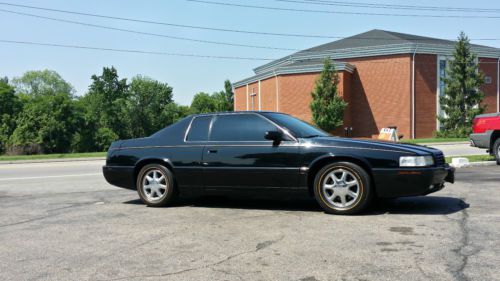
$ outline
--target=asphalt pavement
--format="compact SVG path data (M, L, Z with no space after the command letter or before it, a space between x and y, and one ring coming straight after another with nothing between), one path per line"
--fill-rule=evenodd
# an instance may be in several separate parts
M103 161L71 162L0 165L0 280L309 280L500 280L500 167L496 166L458 169L456 183L447 185L442 191L425 197L413 197L380 202L360 216L336 216L324 214L312 199L291 197L268 199L210 197L185 199L175 206L167 208L149 208L141 204L135 192L109 186L99 172Z
M476 155L480 155L482 154L487 155L486 149L483 149L475 147L471 147L469 143L467 142L460 142L458 143L453 143L431 144L421 144L431 147L439 149L446 155L444 156L459 156Z

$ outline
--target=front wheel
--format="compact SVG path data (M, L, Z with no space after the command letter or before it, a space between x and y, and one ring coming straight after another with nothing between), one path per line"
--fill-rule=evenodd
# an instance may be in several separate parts
M138 193L142 202L151 207L157 207L169 205L174 201L176 193L175 194L173 175L167 168L159 164L150 164L143 167L138 174L136 184Z
M493 147L493 152L496 159L497 164L500 165L500 138L499 138L494 142Z
M365 209L368 205L372 197L372 193L369 174L364 169L357 165L349 162L338 162L327 165L318 172L315 178L314 185L314 193L317 201L326 213L344 215L350 215L358 213Z

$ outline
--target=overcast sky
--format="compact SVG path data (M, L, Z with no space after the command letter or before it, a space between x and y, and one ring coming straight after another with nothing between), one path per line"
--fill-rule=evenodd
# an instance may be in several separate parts
M10 0L11 3L137 19L188 25L283 33L316 34L334 36L350 36L373 29L380 29L440 38L455 38L462 29L471 38L499 38L500 18L463 19L351 15L269 10L214 5L177 0L149 1L116 0L100 1L95 0L75 1L51 0L42 1ZM234 82L251 76L253 69L266 61L217 59L165 56L145 54L130 54L93 50L70 49L44 46L20 45L0 42L0 76L16 77L29 70L51 69L56 71L76 88L78 96L87 92L91 74L100 74L103 66L115 66L121 77L130 78L138 74L145 75L169 84L174 88L174 99L181 104L189 104L193 95L201 91L210 92L222 90L225 78ZM0 11L1 40L9 40L149 51L206 55L267 58L277 58L288 55L294 51L215 45L133 34L10 14ZM335 39L281 37L218 32L130 22L73 15L0 5L0 9L22 12L112 27L166 35L250 45L260 45L283 48L302 49L329 42ZM270 0L216 0L221 2L289 8L357 12L413 14L442 14L464 15L459 13L357 8L287 3ZM381 0L358 0L365 3L402 4L500 9L500 1L480 1L424 0L408 2ZM500 40L479 41L473 43L500 47ZM487 15L500 16L498 11ZM482 15L479 13L467 13L467 15Z

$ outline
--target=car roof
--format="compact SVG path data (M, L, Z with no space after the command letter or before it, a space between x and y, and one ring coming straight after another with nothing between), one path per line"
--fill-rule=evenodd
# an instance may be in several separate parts
M191 115L192 117L205 116L222 115L220 114L227 115L235 114L252 113L258 114L267 113L272 113L288 115L285 113L269 111L226 111L224 112L217 112L205 113L195 114Z

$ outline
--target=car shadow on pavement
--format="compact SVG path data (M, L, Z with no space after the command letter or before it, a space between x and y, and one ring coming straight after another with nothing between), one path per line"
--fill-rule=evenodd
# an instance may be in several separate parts
M242 209L274 210L289 211L298 211L321 212L321 208L313 198L295 197L290 197L285 199L267 198L261 198L257 197L251 198L247 197L243 198L234 196L201 196L203 197L183 198L179 199L171 208L182 207L188 207ZM439 196L421 196L417 197L409 197L393 199L381 199L375 200L367 210L359 215L362 216L392 214L425 215L445 215L458 212L469 207L469 204L458 198ZM143 205L143 203L138 199L123 202L126 204L134 204Z
M406 197L394 199L382 199L376 200L369 210L366 213L366 215L395 214L434 215L446 215L462 211L470 206L468 203L459 198L440 196L419 196L415 197Z

